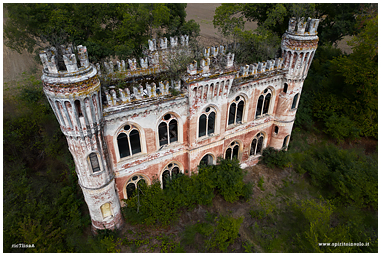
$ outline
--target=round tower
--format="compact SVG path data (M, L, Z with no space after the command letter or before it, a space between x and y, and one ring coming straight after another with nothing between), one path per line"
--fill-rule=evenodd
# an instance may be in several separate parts
M103 118L100 89L100 81L97 75L97 69L89 63L86 46L81 46L76 47L78 57L74 54L71 46L61 48L63 63L58 63L57 50L53 47L40 53L40 57L44 67L42 78L44 92L55 114L61 129L67 139L69 148L74 160L79 184L82 189L91 216L93 232L97 229L112 229L121 227L123 222L119 200L116 192L114 175L109 166L106 144L103 137Z
M287 148L300 98L304 81L306 77L315 52L317 48L318 42L317 29L319 21L320 20L308 18L305 22L303 17L299 19L291 18L289 22L289 27L285 34L283 35L281 44L282 56L284 60L284 68L288 71L284 74L282 89L280 93L276 111L275 114L274 135L271 140L270 146L278 149Z

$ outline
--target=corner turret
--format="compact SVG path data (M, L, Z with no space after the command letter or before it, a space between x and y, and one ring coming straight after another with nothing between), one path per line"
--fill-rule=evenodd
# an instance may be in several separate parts
M57 62L57 51L54 47L40 52L40 57L44 67L42 78L44 92L55 114L61 129L67 139L69 148L74 160L79 184L84 194L85 200L88 206L92 222L92 230L120 228L123 224L119 200L115 190L114 174L109 167L110 165L107 147L103 134L103 112L101 100L101 88L97 73L97 69L89 63L86 47L81 45L73 49L70 44L68 47L61 46L62 58L65 65L60 67ZM77 49L77 54L73 51Z

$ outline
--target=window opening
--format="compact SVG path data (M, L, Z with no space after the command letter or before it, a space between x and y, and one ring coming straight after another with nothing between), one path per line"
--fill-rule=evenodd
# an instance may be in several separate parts
M81 109L81 105L79 100L75 100L74 103L75 107L79 117L83 117L83 114Z
M139 175L134 175L127 183L126 189L127 197L128 198L130 198L135 195L134 194L136 190L137 189L147 184L143 176Z
M286 83L284 83L284 85L283 92L286 93L287 93L288 88L288 84Z
M258 133L254 139L253 140L251 144L250 153L250 155L255 155L260 154L262 153L263 145L264 136L263 133Z
M162 182L163 188L164 190L167 186L170 180L175 179L180 173L180 168L178 164L174 163L171 163L166 166L164 171L162 175Z
M299 93L298 93L294 96L291 109L295 109L297 104Z
M111 208L111 204L110 203L106 203L101 206L101 210L103 218L105 218L111 216L112 216Z
M208 154L206 155L202 158L200 162L200 166L203 165L213 165L213 159L212 155Z
M125 125L123 129L121 130L119 136L118 134L117 140L120 157L121 158L127 157L141 152L141 150L140 135L138 130L135 126L131 125Z
M94 173L100 171L100 167L97 155L96 153L91 153L89 156L92 169Z
M287 146L289 135L287 135L284 139L283 143L282 148L287 148Z
M215 132L215 117L216 113L214 109L210 107L207 107L202 115L200 116L199 121L199 132L198 137L202 137L207 135L209 136Z
M230 159L237 158L238 160L239 150L239 143L235 141L231 143L227 149L225 155L225 159Z
M263 93L258 99L256 111L256 118L258 118L268 113L270 107L271 97L271 90L269 89L265 89Z
M276 133L274 134L278 134L279 130L278 126L275 126L274 132Z
M159 142L160 146L162 146L174 142L178 141L178 134L177 121L175 117L171 114L166 114L163 118L161 123L159 124L158 128L159 138Z
M244 104L244 100L243 97L239 96L238 95L230 106L229 111L229 116L228 125L233 124L237 124L242 123L243 119Z

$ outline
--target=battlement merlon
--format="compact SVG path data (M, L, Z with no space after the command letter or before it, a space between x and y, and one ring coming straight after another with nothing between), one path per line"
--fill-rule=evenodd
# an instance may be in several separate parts
M307 21L304 21L304 17L297 19L295 17L291 17L289 21L288 29L285 33L296 35L303 35L308 36L317 35L317 30L319 22L319 19L314 19L308 18Z
M80 61L80 68L78 67L77 60L77 56L73 52L73 48L71 44L67 47L63 45L61 47L62 56L65 66L66 70L60 70L58 64L57 55L57 51L55 47L52 47L46 50L41 51L39 55L44 68L44 72L52 74L52 76L56 76L59 74L66 76L70 75L70 73L77 73L86 69L90 67L90 64L88 59L87 48L84 46L80 45L77 47L78 53L78 58Z

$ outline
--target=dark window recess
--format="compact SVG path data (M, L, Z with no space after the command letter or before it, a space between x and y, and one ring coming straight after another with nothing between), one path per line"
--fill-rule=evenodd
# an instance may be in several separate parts
M100 171L100 167L97 155L96 153L91 153L89 157L90 158L90 162L92 167L93 172L97 172Z
M134 193L136 188L135 189L135 184L133 183L129 183L126 188L127 196L129 198L131 198L132 197Z
M256 148L257 144L257 139L253 139L252 143L251 144L250 155L255 155Z
M210 135L214 133L215 121L215 113L213 112L209 114L208 121L208 135Z
M269 109L270 99L271 99L271 95L272 94L268 93L265 98L265 100L263 110L263 114L267 114Z
M233 150L233 154L232 158L238 158L239 146L240 145L235 145L237 146L234 146Z
M201 158L200 165L213 165L213 157L209 154L205 155L202 159Z
M127 135L124 133L122 133L118 135L117 140L120 156L120 158L121 158L125 157L130 156L129 144Z
M79 117L82 117L83 115L81 108L81 105L79 100L75 100L74 102L76 110L76 113L77 111Z
M287 93L288 88L288 84L286 83L284 83L284 85L283 92L286 93Z
M174 142L178 140L177 135L178 137L177 130L177 121L175 120L171 120L169 124L169 131L170 139L170 143Z
M159 128L159 138L160 146L167 144L168 144L168 140L167 125L167 124L163 122L161 123L160 124L158 130Z
M299 93L298 93L294 96L291 109L295 109L297 104Z
M278 134L279 130L278 126L275 126L274 132L276 133L274 134Z
M287 144L289 136L288 134L284 139L283 143L282 148L286 148L287 146Z
M135 129L130 132L130 136L131 150L132 154L140 153L141 152L140 139L139 132Z
M163 189L165 189L170 179L170 174L169 170L167 170L163 172L162 177L163 185Z
M242 101L240 101L238 105L236 119L236 123L242 123L243 113L244 106L244 102Z
M261 153L263 144L263 136L261 136L258 140L258 146L257 144L256 154Z
M236 108L236 104L234 103L232 103L229 110L229 116L228 125L232 124L234 123Z
M179 175L180 171L178 167L174 167L172 170L172 177L173 179L177 177Z
M229 148L226 150L225 159L231 159L231 156L232 152L231 148Z
M256 117L260 116L262 113L263 97L264 99L263 95L261 95L258 100L256 112Z
M202 114L199 119L199 137L201 137L206 135L206 120L207 118L205 114Z

